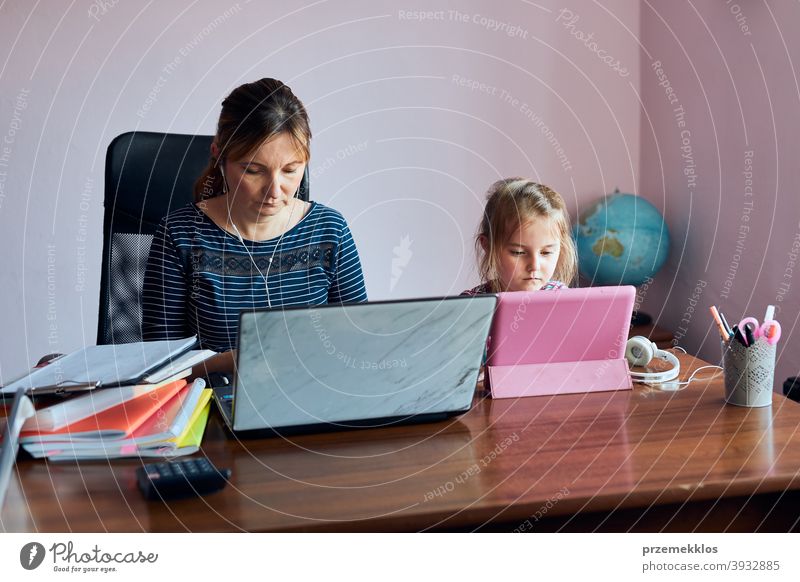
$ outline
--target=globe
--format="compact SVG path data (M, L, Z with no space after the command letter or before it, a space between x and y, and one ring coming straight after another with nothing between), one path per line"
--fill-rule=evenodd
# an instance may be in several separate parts
M575 228L575 235L578 254L579 269L582 275L597 285L640 285L654 277L666 260L670 244L670 237L666 224L658 210L650 202L638 196L617 191L595 203L582 214Z

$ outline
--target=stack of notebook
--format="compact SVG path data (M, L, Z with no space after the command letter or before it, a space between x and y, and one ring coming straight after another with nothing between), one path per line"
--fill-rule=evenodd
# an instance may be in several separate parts
M54 360L0 389L2 396L9 397L22 390L34 399L38 411L21 426L19 444L34 457L58 460L102 459L129 457L170 457L190 454L198 450L209 413L211 392L200 379L187 384L192 368L215 353L207 350L194 350L196 337L176 340L95 346L90 346ZM40 396L46 399L55 393L65 398L47 407L40 406Z
M146 384L91 391L40 410L25 422L20 433L19 443L33 457L54 460L79 460L133 457L173 457L195 453L199 449L209 412L211 392L200 379L188 384L184 378L173 377L159 384Z

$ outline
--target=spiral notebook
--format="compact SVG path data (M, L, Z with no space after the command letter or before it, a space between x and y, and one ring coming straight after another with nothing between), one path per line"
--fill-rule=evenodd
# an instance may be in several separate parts
M96 388L127 385L140 383L145 377L156 372L179 358L196 345L197 341L196 335L186 339L89 346L54 360L44 367L35 369L21 378L3 387L0 392L6 395L15 393L18 388L24 388L27 393L36 395L65 393L89 390Z

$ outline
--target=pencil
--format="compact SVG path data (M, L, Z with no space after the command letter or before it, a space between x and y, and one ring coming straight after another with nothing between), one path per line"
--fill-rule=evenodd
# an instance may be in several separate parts
M729 337L726 333L725 328L720 318L719 313L716 307L712 305L709 309L718 327L720 334L722 340L726 342Z

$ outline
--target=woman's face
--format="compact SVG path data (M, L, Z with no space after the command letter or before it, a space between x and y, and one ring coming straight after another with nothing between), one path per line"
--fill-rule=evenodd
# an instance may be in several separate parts
M249 157L238 160L226 159L223 166L232 207L256 221L276 215L289 205L301 182L306 164L303 154L288 133L281 133L263 144Z

